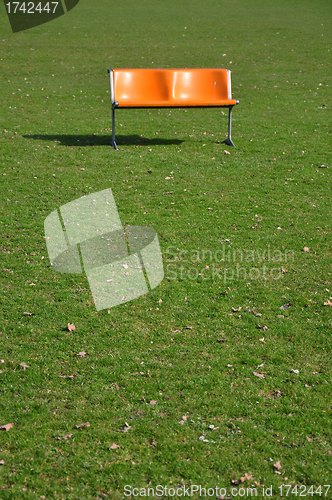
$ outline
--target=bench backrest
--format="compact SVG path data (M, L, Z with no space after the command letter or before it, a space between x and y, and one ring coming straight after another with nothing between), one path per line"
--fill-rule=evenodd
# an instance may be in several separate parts
M235 104L237 100L232 100L230 70L224 69L112 69L111 74L111 82L112 102L118 102L117 107L195 106L224 105Z

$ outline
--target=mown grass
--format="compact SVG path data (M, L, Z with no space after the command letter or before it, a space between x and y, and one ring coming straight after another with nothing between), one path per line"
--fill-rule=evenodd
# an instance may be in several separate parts
M1 152L1 279L3 286L1 298L1 425L15 423L9 431L0 433L0 498L124 498L124 485L147 487L200 484L230 488L246 473L253 477L236 488L256 486L262 499L262 487L273 485L273 497L280 497L280 484L317 486L331 483L331 307L323 305L331 295L331 100L329 60L331 52L331 5L324 1L228 2L117 2L83 0L70 13L48 24L13 35L4 14L2 21L0 82L3 108L0 130ZM164 258L165 276L163 283L144 297L97 314L85 275L56 275L49 264L44 236L44 219L52 211L75 198L111 187L123 225L148 225L157 231ZM125 110L117 112L118 153L109 146L110 111L107 67L227 67L232 69L233 96L241 101L234 111L233 134L236 150L223 145L228 121L218 110ZM89 421L89 428L75 429L75 425ZM67 323L75 323L76 331L68 332ZM253 371L264 374L264 379L253 376ZM72 433L70 439L56 439ZM120 448L108 449L115 442Z

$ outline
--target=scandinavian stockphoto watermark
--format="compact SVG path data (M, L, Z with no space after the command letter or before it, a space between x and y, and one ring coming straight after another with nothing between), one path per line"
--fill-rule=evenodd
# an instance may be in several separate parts
M12 1L4 0L6 10L11 26L13 32L19 32L51 21L63 15L75 7L79 2L79 0L67 0L49 1L45 0L37 1Z
M286 270L284 266L289 262L293 262L295 257L293 251L285 250L272 249L269 243L264 249L243 249L233 248L229 245L222 243L219 248L213 249L182 249L172 246L168 247L166 251L166 278L170 280L187 280L194 281L199 279L206 281L229 283L234 280L254 281L261 280L279 280Z
M124 229L122 225L111 189L107 189L102 191L84 196L60 207L59 211L55 210L46 218L44 223L47 248L53 270L63 273L81 273L83 265L97 310L109 308L130 301L147 293L161 282L164 276L163 263L157 234L152 228L140 226L128 226Z

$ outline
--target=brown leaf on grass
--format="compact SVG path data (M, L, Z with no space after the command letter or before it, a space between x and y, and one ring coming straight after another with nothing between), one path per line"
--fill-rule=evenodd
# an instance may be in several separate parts
M77 354L78 355L76 356L81 358L86 356L86 353L83 351L82 351Z
M273 465L276 469L281 470L282 468L280 461L280 460L273 464Z
M225 154L231 154L228 150L224 150Z
M68 323L68 331L72 332L70 331L75 331L75 325L73 324Z
M277 390L275 390L270 393L271 394L265 394L262 392L258 394L258 396L263 397L271 398L275 399L281 397L283 395L284 391Z
M25 372L26 368L29 368L29 366L24 363L26 362L21 362L20 365L23 369Z
M306 440L307 438L308 442L312 442L314 440L308 436L306 436Z
M58 375L62 378L65 378L74 379L76 375L72 374L74 375Z
M5 461L4 460L0 460L0 465L5 465Z
M328 298L327 302L324 302L324 306L331 306L332 308L332 303Z
M309 252L309 248L305 246L302 250L304 252Z
M14 423L8 423L10 424L6 424L2 426L0 426L0 430L2 430L9 431L14 425Z
M1 363L5 363L5 360L1 359L0 362Z
M83 423L75 425L75 427L76 429L88 427L90 426L90 423L88 422L84 422L86 423Z
M3 271L6 272L11 272L9 273L13 274L13 271L9 269L3 268Z
M265 375L263 374L258 373L253 371L254 372L252 372L254 376L259 377L257 378L265 379Z
M152 405L156 405L157 403L157 401L155 400L151 400L150 403Z
M186 421L189 415L183 415L182 418L182 420Z
M61 437L62 436L57 436L56 439L57 440L65 439L66 440L72 437L74 435L71 433L69 434L67 434Z
M184 329L192 330L194 328L191 326L185 326Z
M114 443L108 448L111 450L120 448L120 445L118 445L115 443Z
M264 337L262 338L260 338L259 341L263 343L265 343L265 341Z
M266 326L264 326L260 324L259 325L258 323L257 328L262 330L263 331L268 331L268 327Z
M249 474L245 473L245 475L244 476L240 478L242 483L245 481L252 479L253 476Z
M25 312L22 314L30 316L34 316L35 314L36 313Z
M242 306L238 307L239 308L232 307L232 311L235 312L239 312L242 308Z
M125 424L125 426L123 430L124 433L129 431L132 427L130 426L129 425L126 421Z

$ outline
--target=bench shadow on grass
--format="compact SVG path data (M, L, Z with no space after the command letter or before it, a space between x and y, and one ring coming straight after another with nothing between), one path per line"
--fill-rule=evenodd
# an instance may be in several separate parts
M34 135L23 135L24 138L30 139L56 142L62 145L71 147L80 146L78 147L99 146L105 146L110 145L111 139L111 135L73 135L69 134L65 135L61 134L48 135L36 134ZM173 145L179 145L185 142L179 139L148 138L137 135L116 135L116 142L118 146L142 146Z

